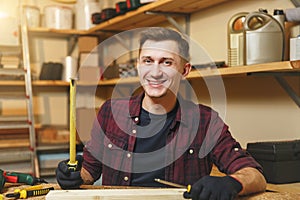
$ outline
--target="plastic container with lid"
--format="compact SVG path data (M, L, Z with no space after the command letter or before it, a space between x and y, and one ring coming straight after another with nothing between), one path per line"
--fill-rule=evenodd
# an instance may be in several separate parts
M27 26L30 27L39 27L40 25L40 10L37 6L25 5L23 7L24 13L26 17Z
M73 12L71 8L63 6L53 5L49 5L44 8L45 26L45 27L49 28L60 29L72 29L73 25Z
M95 25L92 22L92 16L94 13L98 13L102 10L100 10L100 6L98 2L91 0L78 0L75 6L76 13L75 16L75 25L76 29L81 30L86 30L90 28Z

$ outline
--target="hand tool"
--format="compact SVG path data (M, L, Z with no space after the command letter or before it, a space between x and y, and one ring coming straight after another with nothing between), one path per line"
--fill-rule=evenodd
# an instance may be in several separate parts
M24 173L16 172L4 172L4 176L7 182L14 183L24 183L30 185L34 185L38 183L48 183L44 179L32 176L32 175Z
M70 170L76 171L78 161L76 159L76 81L74 78L70 78L70 109L69 124L70 133L69 150L70 156L68 164Z
M28 197L38 196L45 195L51 190L54 190L54 187L42 188L42 185L38 185L40 186L36 186L30 187L26 189L18 189L14 190L14 193L10 193L6 194L6 197L9 198L14 198L19 199L17 198L24 199Z
M190 184L186 186L175 183L174 183L167 181L159 179L155 178L157 179L154 179L155 181L160 183L163 184L174 187L179 188L186 188L188 193L189 192L191 191L191 186Z
M34 185L38 183L48 183L44 179L35 177L29 174L16 172L7 172L0 169L0 192L1 192L4 186L5 182L14 183L22 183L30 185Z

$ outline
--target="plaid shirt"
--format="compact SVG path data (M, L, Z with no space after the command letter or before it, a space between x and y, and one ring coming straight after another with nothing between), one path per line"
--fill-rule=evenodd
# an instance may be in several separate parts
M204 176L210 174L213 164L217 166L220 171L227 174L231 174L244 167L253 167L259 169L262 173L262 168L247 152L242 149L240 145L231 135L227 127L215 111L208 107L201 104L197 105L189 101L183 99L178 96L179 106L175 119L171 124L170 131L167 136L166 146L164 148L166 157L165 164L165 180L184 185L192 184ZM102 185L121 185L128 186L131 182L131 173L133 152L136 140L135 136L139 122L139 118L143 94L127 99L109 100L104 103L99 112L91 133L91 139L85 146L83 155L84 159L83 166L92 176L96 181L102 173Z

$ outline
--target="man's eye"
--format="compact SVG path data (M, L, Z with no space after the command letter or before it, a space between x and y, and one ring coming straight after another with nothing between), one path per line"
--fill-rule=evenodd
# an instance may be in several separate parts
M152 60L150 59L144 59L143 62L147 64L153 63L152 62Z
M172 61L166 60L164 62L165 67L166 66L171 66L172 65Z

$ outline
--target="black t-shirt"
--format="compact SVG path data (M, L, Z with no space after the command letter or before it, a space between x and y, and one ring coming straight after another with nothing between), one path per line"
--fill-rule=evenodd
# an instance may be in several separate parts
M131 182L132 187L133 186L158 187L165 187L165 185L158 183L154 181L155 178L164 179L165 169L164 167L148 172L143 172L143 166L152 166L154 167L160 165L165 161L165 154L153 154L157 156L150 156L146 154L158 150L162 149L166 144L166 138L170 130L170 126L175 118L176 112L178 108L178 104L176 104L175 108L167 114L163 115L158 115L152 114L143 109L141 110L140 119L140 123L137 129L137 138L134 150L134 153L139 153L139 155L135 154L133 157L133 172ZM160 164L156 165L158 161ZM138 171L140 173L134 173Z

